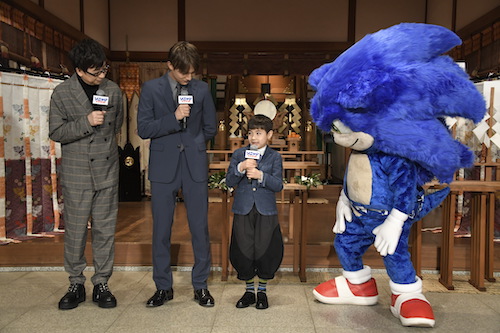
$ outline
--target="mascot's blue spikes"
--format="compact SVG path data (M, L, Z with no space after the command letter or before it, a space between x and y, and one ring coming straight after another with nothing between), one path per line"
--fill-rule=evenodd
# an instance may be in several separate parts
M403 23L366 36L338 57L334 62L323 65L311 74L309 83L317 91L311 102L311 115L316 124L324 131L329 131L333 120L340 120L354 131L367 133L375 138L373 148L382 152L403 157L415 162L420 167L418 185L423 184L435 176L442 182L450 182L456 169L471 166L474 156L465 146L452 139L440 118L444 116L460 116L477 122L482 119L486 110L484 100L467 75L450 57L441 54L462 43L457 35L444 27L417 23Z
M403 23L367 36L374 41L368 42L375 47L374 54L378 55L383 54L383 59L388 65L406 62L406 63L417 62L426 62L446 52L456 46L461 44L460 38L451 31L440 26L426 24L406 23Z

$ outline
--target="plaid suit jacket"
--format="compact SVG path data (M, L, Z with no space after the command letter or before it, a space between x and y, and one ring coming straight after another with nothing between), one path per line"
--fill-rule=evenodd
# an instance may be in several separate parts
M120 130L123 119L122 92L117 84L107 79L103 80L99 87L110 97L109 104L106 108L105 121L101 126L92 127L86 117L94 109L79 81L76 72L72 77L56 87L51 98L49 117L49 138L62 144L62 168L60 174L62 185L73 188L101 190L118 184L119 170L119 157L116 139L116 135Z

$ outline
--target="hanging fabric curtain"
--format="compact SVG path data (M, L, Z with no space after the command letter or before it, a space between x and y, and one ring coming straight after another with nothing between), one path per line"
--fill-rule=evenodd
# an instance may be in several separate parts
M61 192L60 185L57 181L57 169L60 165L61 152L60 145L50 140L48 136L48 118L51 94L54 88L63 80L22 74L1 72L0 77L0 244L48 234L59 231L62 226L61 212Z

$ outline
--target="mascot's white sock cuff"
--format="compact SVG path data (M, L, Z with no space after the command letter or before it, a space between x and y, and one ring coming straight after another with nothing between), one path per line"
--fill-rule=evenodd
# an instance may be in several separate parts
M392 281L390 281L390 286L391 290L394 295L398 295L408 293L422 293L422 281L417 275L416 278L416 282L409 284L399 284L395 283Z
M364 268L360 270L356 271L343 271L343 275L350 283L355 284L361 284L366 282L370 280L371 278L371 268L368 266L364 265Z

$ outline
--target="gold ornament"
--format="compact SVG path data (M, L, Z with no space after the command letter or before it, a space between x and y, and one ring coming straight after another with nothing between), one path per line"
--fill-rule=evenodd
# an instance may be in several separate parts
M134 160L131 156L128 156L126 157L124 162L125 166L129 167L133 166L135 161Z

